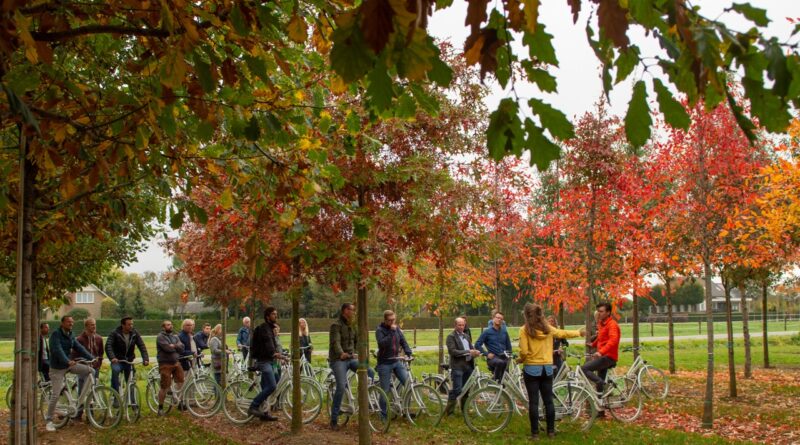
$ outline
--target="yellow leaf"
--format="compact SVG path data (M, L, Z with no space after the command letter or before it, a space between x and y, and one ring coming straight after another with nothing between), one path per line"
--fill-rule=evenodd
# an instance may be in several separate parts
M15 24L20 38L23 42L25 47L25 54L27 59L33 64L38 63L38 54L35 41L29 31L30 23L30 19L24 16L20 10L16 9L14 17Z
M295 13L292 17L288 25L288 35L291 40L297 43L304 43L308 36L307 29L307 25L304 19Z
M719 237L722 238L723 238L727 236L729 232L726 230L722 230L721 232L720 230Z
M330 88L333 93L337 94L341 94L347 91L347 85L341 77L337 76L333 76L330 81Z
M480 35L475 42L465 54L465 58L469 66L477 63L480 59L481 51L484 41L483 35Z
M531 33L534 33L536 30L536 26L538 21L539 9L539 0L524 0L525 25L527 30Z

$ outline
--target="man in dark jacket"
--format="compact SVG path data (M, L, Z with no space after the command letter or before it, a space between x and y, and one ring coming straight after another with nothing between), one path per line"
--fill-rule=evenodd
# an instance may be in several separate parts
M50 363L50 374L52 385L51 397L46 417L46 430L52 432L56 430L52 420L56 405L64 386L67 372L77 374L80 379L84 379L93 372L91 367L78 363L70 358L71 350L76 350L83 359L91 360L95 359L81 344L77 342L72 332L74 321L69 315L61 318L61 326L51 334L49 342L51 354ZM89 390L88 385L82 389Z
M184 356L195 356L200 353L193 335L194 321L190 319L185 319L182 324L182 329L178 336L178 337L184 346ZM185 372L191 370L191 361L194 358L185 358L180 360L181 366Z
M329 360L336 383L331 410L330 426L334 430L338 430L338 418L344 393L347 383L347 371L351 370L356 373L358 366L358 357L356 352L358 345L357 329L354 325L355 317L355 306L351 303L344 303L341 308L340 317L331 325L329 337ZM370 379L374 377L373 369L367 368Z
M396 375L401 384L405 385L408 379L408 375L405 366L397 359L402 351L408 357L412 357L412 351L396 322L396 314L390 310L384 311L384 321L376 329L376 339L378 346L376 369L379 377L380 386L388 396L390 392L392 372ZM385 401L381 400L380 403L382 412L385 416Z
M202 330L194 335L194 339L197 346L198 351L201 352L206 349L209 349L208 342L210 337L211 329L211 325L208 323L204 323Z
M184 351L184 345L173 332L173 326L171 321L165 320L162 324L162 330L157 337L156 341L157 351L157 359L159 367L160 381L160 390L158 396L158 415L163 415L163 403L174 378L179 393L184 381L184 374L183 369L178 362L180 356L182 356ZM179 404L179 409L182 409L182 404Z
M448 395L448 401L444 414L449 415L453 413L456 401L461 392L463 385L470 377L475 367L474 358L480 355L480 351L473 347L469 334L465 331L466 321L460 317L455 319L455 330L446 338L446 344L450 358L451 378L453 385ZM462 400L462 410L463 404L466 399L466 395Z
M255 362L255 366L261 372L261 391L253 400L247 413L266 421L274 421L278 419L270 414L269 409L262 411L261 406L274 391L277 385L273 366L273 362L281 357L281 353L278 349L275 337L275 328L277 321L277 310L273 307L266 307L264 314L264 322L255 328L250 339L249 354Z
M119 363L119 360L131 362L135 359L135 346L139 349L144 366L148 366L149 362L149 357L147 349L141 336L135 328L131 317L126 316L121 319L120 324L115 330L110 333L107 339L105 348L106 354L111 363L112 376L111 377L111 385L114 390L119 391L120 384L119 375L123 373L126 380L130 378L132 366L126 363Z

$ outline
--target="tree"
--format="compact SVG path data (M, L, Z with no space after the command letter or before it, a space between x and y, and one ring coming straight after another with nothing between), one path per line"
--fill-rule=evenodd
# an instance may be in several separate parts
M145 312L146 312L142 295L142 291L138 287L134 297L132 311L133 316L139 319L143 319L145 316Z

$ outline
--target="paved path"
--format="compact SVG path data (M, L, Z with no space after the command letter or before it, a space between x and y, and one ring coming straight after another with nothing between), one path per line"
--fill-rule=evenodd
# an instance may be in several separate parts
M654 337L641 337L640 343L653 342L664 342L668 341L668 336L656 336ZM704 340L708 337L703 333L702 335L680 336L675 336L675 341L694 340ZM798 334L798 331L778 331L774 332L769 332L768 336L772 337L777 336L790 336ZM439 349L436 344L431 346L418 346L415 350L420 352L425 351L435 351ZM13 368L13 362L0 362L0 369L4 369ZM319 356L328 356L328 349L322 350L314 350L313 354ZM714 340L724 340L728 337L726 335L717 333ZM761 338L762 334L760 331L751 333L751 338ZM632 343L632 338L628 337L621 338L621 343ZM743 333L735 333L734 338L739 339L743 338Z

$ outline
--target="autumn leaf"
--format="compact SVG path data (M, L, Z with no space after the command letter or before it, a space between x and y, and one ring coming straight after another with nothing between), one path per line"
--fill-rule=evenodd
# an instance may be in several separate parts
M539 11L539 0L524 0L524 4L525 24L526 28L529 32L534 33L536 29L538 21Z
M292 16L287 26L287 34L291 40L297 43L304 43L308 37L308 27L306 21L299 15L295 13Z
M483 22L485 22L488 18L486 10L488 4L488 0L468 0L467 15L464 24L470 26L471 34L474 35L478 33Z
M361 29L365 41L375 54L379 54L386 45L394 29L393 19L395 12L388 0L366 0L362 5L360 9Z
M619 0L599 0L598 15L598 22L605 36L609 38L618 47L626 47L630 44L627 34L628 28L627 9L620 6Z

